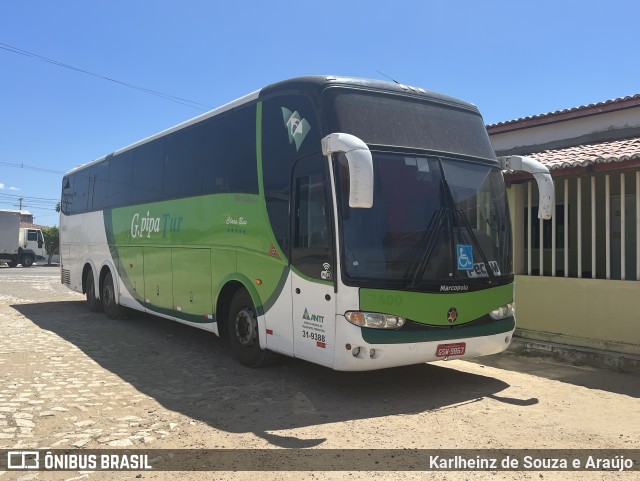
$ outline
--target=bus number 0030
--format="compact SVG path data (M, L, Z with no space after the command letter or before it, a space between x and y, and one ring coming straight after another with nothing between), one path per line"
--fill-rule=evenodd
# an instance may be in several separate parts
M308 338L314 340L314 341L325 342L325 335L315 333L304 330L303 329L303 333L302 337L304 338Z

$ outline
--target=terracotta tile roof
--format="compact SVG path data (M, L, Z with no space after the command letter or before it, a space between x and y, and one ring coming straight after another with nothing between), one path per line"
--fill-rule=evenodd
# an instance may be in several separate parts
M542 124L573 118L632 107L640 105L640 93L635 95L623 97L561 110L519 118L487 125L490 134L495 130L495 134L509 126L519 128L516 124L526 124L521 127L530 126L533 124Z
M48 227L46 226L40 225L32 223L26 222L21 222L20 225L21 228L38 229L43 229Z
M629 138L582 145L552 150L548 150L530 154L528 155L545 164L550 169L560 169L576 167L584 167L594 164L621 162L632 160L640 159L640 137Z

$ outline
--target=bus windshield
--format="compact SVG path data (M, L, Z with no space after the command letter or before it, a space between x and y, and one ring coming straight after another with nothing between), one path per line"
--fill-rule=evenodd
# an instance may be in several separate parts
M431 283L464 282L468 284L481 279L493 279L512 275L511 244L511 232L505 188L501 172L497 167L445 157L373 151L375 183L373 208L368 209L348 208L349 185L348 166L345 155L338 155L337 166L343 249L343 270L346 280L371 282L382 285L386 282L401 284L405 288L425 288Z

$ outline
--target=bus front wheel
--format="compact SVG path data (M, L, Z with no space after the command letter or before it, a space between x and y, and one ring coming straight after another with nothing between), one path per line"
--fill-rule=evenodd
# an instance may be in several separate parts
M230 305L227 332L229 342L233 355L244 365L248 367L262 367L272 364L278 356L272 351L261 349L259 342L259 332L256 311L251 298L247 291L243 289L236 292L231 301Z

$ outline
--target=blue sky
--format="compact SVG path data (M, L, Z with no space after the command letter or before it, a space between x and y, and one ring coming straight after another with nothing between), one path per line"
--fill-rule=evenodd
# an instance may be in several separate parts
M59 2L39 1L4 3L0 17L0 42L91 72L214 107L279 80L309 74L330 74L380 78L379 70L403 83L449 94L477 104L487 124L640 93L637 25L640 3L632 1L584 2L555 0L523 1L324 1L170 1L72 0ZM14 208L18 196L25 196L24 207L34 213L37 224L56 225L55 201L60 195L61 174L9 167L4 162L63 172L202 113L195 109L110 82L0 49L0 209Z

